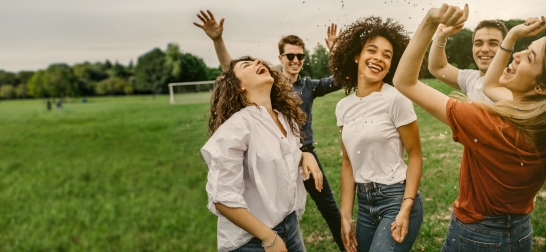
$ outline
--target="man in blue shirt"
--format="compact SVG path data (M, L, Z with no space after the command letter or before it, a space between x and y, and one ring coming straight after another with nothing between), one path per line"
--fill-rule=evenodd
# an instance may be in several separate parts
M335 85L332 77L324 78L318 80L314 80L308 77L301 77L299 74L303 66L305 45L302 39L294 35L289 35L281 38L278 45L279 49L279 60L283 67L283 75L291 81L294 91L300 95L303 102L300 108L307 114L307 119L301 130L305 133L303 145L300 149L305 152L309 152L313 154L323 174L323 188L321 192L317 191L314 185L314 180L312 177L303 183L306 189L329 226L332 235L340 250L345 251L341 237L341 216L329 184L315 150L313 143L314 143L312 126L312 107L314 98L323 96L329 93L339 90L341 86ZM206 12L202 11L197 16L204 24L194 23L197 27L202 28L205 32L213 41L216 52L223 70L229 69L229 64L232 59L227 50L222 37L224 18L218 24L210 11ZM336 36L337 27L333 26L328 28L328 37L326 41L329 48Z

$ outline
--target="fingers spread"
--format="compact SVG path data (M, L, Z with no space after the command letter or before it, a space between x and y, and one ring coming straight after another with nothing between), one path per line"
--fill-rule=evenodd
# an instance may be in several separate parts
M207 10L207 12L209 15L211 20L215 20L214 16L210 10Z
M203 28L203 26L195 22L193 22L194 25L200 28Z
M197 14L197 17L204 23L206 23L206 19L204 18L199 14Z

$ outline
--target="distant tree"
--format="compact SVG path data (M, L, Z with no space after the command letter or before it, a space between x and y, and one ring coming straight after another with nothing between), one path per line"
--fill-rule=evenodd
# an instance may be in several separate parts
M184 82L195 81L202 81L207 80L207 67L203 60L200 58L188 53L181 54L181 65L182 69L181 70L180 81ZM194 86L190 86L182 87L185 91L196 91L194 92L200 91L209 90L209 87L202 85L198 85Z
M28 82L27 83L27 94L35 98L41 98L46 96L46 93L44 85L44 78L45 72L44 70L40 70L36 72L35 72Z
M15 97L15 95L16 95L14 86L9 84L5 84L1 86L0 87L0 98L6 99L10 99Z
M96 94L103 95L114 95L128 93L125 91L129 91L129 93L132 93L132 88L124 79L116 77L112 77L107 79L106 79L98 83L97 82L96 88L95 90Z
M312 77L316 79L318 79L330 76L332 74L329 69L329 65L328 63L329 57L329 53L327 49L323 46L319 44L314 48L314 52L311 58Z
M182 55L181 53L178 45L173 43L169 43L165 52L166 62L165 60L165 65L170 73L171 75L171 80L175 82L180 81L181 77L182 69L182 63L181 59Z
M31 71L21 71L17 73L16 76L18 83L17 85L26 84L28 82L35 72Z
M158 47L152 50L139 57L135 69L135 79L136 77L135 90L138 92L150 92L156 94L160 93L167 88L167 84L170 79L171 74L166 66L166 59L165 54Z
M80 91L77 79L71 67L63 63L50 65L46 70L43 77L44 83L44 87L47 93L51 97L80 96Z
M477 69L475 67L472 50L472 31L465 28L453 36L449 38L445 48L446 52L447 59L451 64L455 64L460 69Z
M12 86L17 84L17 78L15 74L13 73L2 70L0 70L0 86L5 85L12 85Z
M300 76L305 77L312 77L313 75L312 59L310 53L307 49L304 49L304 53L305 55L304 59L303 66L299 74ZM282 63L281 66L280 64L282 72Z
M120 64L116 61L114 65L112 67L108 72L110 77L121 78L126 78L129 76L129 72L128 71L124 66Z
M104 64L104 67L108 70L112 68L113 66L111 62L107 59Z
M219 66L215 68L211 68L207 67L207 80L214 80L219 76L222 74L222 70L220 64Z
M26 83L24 84L19 84L19 85L15 87L15 91L16 97L21 98L26 98L27 96L27 92Z

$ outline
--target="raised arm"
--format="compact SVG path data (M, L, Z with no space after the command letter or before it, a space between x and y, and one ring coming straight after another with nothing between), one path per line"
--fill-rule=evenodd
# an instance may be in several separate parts
M337 24L332 23L327 29L327 38L325 38L325 40L328 50L332 51L332 48L338 37L337 30ZM343 29L340 29L339 33L340 35L343 31Z
M226 47L222 37L223 29L224 18L220 19L220 23L217 23L211 11L207 10L206 14L202 9L197 16L204 24L193 22L194 25L204 30L207 35L213 40L215 51L223 71L227 71L229 69L229 65L232 59Z
M393 81L394 85L401 93L421 107L429 113L443 122L448 124L446 108L448 97L440 92L423 83L418 80L418 76L423 59L427 48L436 29L440 23L446 24L448 26L456 26L466 21L468 14L468 5L462 11L460 8L443 4L441 8L434 8L430 9L421 23L410 42L403 55L397 68Z
M431 74L435 77L444 82L453 88L460 89L460 87L457 80L458 78L459 69L448 63L447 58L445 51L445 47L447 43L447 39L458 32L462 29L464 24L460 24L456 26L447 26L443 24L440 24L437 31L430 50L428 60L428 68Z
M484 78L482 90L491 101L495 102L505 100L513 100L513 96L512 92L500 84L499 80L502 75L510 56L515 44L518 39L526 37L535 36L546 28L546 18L542 17L540 18L530 18L526 20L525 24L521 24L514 27L510 30L501 44L499 50L493 60Z

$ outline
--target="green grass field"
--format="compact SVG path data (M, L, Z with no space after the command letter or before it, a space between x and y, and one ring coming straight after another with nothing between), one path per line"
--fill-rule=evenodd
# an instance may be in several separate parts
M198 150L208 140L204 115L208 107L208 93L181 95L182 105L169 105L168 96L140 96L105 98L90 98L86 104L76 102L66 103L63 111L46 111L43 100L0 101L0 251L216 251L216 217L206 210L207 196L205 190L207 168ZM432 118L417 107L423 149L424 167L420 190L425 201L425 218L414 251L439 251L445 235L451 211L451 205L458 195L458 168L463 147L451 140L449 127ZM319 156L338 200L341 157L340 138L334 115L335 103L345 95L341 91L316 99L314 107L314 131ZM335 251L335 246L328 229L310 198L304 216L300 224L308 251ZM546 220L545 193L543 189L537 198L532 218L534 229L534 251L546 250ZM448 93L449 88L435 81L427 81L432 86Z

